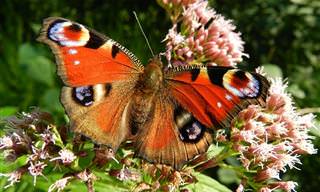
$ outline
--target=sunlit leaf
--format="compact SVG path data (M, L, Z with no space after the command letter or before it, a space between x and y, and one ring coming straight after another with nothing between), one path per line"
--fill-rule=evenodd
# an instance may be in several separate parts
M3 107L0 107L0 118L2 117L6 117L12 115L13 115L17 112L18 108L13 106L7 106Z
M191 184L186 187L188 189L194 192L231 192L231 190L217 181L208 176L205 175L200 173L196 173L195 175L198 181L196 184Z

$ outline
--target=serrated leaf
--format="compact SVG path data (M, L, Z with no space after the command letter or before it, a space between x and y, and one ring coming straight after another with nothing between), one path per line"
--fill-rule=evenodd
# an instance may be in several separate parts
M197 178L198 182L194 184L191 184L185 187L191 191L196 192L204 191L207 192L231 192L231 190L217 181L210 177L200 173L196 173L193 175Z

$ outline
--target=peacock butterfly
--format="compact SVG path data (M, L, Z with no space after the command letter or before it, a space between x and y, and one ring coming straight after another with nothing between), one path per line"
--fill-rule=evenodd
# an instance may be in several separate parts
M61 101L69 117L73 130L91 138L98 143L106 145L116 151L121 143L131 140L135 147L135 154L151 162L171 165L174 169L179 169L187 162L207 150L212 141L211 132L218 128L229 126L232 119L240 110L251 104L263 104L267 94L269 84L266 78L256 73L252 73L229 67L207 66L196 66L165 68L158 56L152 58L145 68L131 52L113 40L90 29L78 23L62 18L48 18L44 20L40 36L38 40L49 45L56 57L57 71L65 85L62 89L61 96Z

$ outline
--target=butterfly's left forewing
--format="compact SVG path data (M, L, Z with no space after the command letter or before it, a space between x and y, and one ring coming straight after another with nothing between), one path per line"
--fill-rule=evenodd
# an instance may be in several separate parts
M70 119L71 126L73 130L89 137L98 143L107 145L115 150L117 149L121 142L125 141L129 134L129 113L128 109L138 79L143 70L143 67L133 54L119 44L107 37L78 23L62 18L56 18L52 17L44 20L40 36L38 40L49 45L56 57L57 69L59 75L66 86L62 88L61 97L61 101Z
M44 20L43 26L38 40L49 45L56 57L58 73L65 84L71 87L76 87L86 85L91 85L128 79L132 76L136 76L143 71L143 67L135 56L125 48L111 39L101 34L78 23L62 18L51 17Z

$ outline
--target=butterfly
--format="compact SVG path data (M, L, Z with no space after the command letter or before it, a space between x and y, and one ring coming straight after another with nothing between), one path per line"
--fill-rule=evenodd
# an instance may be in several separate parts
M44 20L38 40L49 45L55 55L57 66L57 72L64 84L61 93L61 101L69 118L73 130L90 138L97 143L105 145L116 151L123 142L132 141L136 155L153 163L167 164L178 170L198 155L205 152L213 141L212 132L220 128L227 128L239 111L251 104L263 104L267 95L269 83L266 78L257 73L243 71L232 67L210 66L191 66L167 68L162 62L159 55L152 58L145 67L131 52L115 41L81 24L62 18L51 17Z

